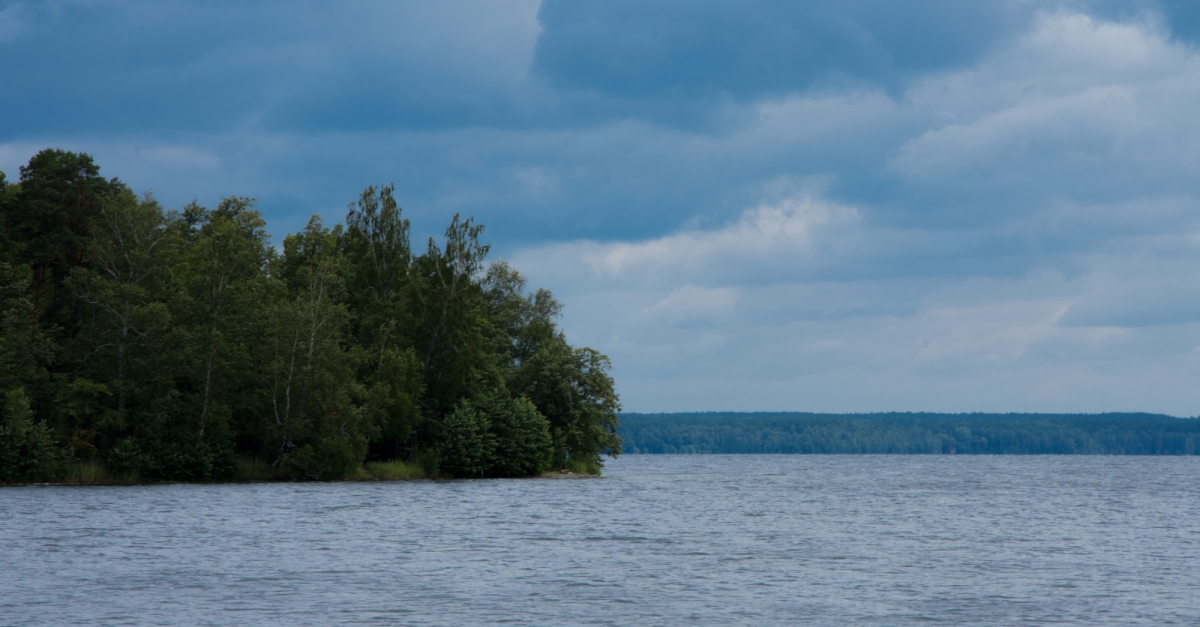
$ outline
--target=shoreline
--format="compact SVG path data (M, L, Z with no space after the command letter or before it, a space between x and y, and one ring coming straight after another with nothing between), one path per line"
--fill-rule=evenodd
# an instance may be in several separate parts
M572 471L548 471L541 474L519 477L478 477L458 478L442 475L414 474L402 476L359 476L325 480L289 477L267 478L237 478L225 480L165 481L153 481L137 479L108 478L89 481L75 481L69 480L53 482L43 481L0 483L0 489L7 488L38 486L51 487L104 487L174 485L220 485L286 483L294 484L309 483L358 483L381 482L424 481L446 482L496 480L570 480L603 478L601 474L580 473Z

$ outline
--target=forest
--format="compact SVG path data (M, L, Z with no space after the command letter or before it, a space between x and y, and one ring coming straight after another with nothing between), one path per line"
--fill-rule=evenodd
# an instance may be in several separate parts
M598 474L604 456L621 453L618 423L619 401L607 357L590 348L571 347L555 324L563 309L548 290L528 290L526 279L503 261L488 262L482 225L455 215L440 241L430 238L424 250L412 250L409 225L389 186L370 186L349 206L343 223L327 227L317 215L275 249L253 198L227 197L211 208L192 203L168 211L149 193L138 194L116 178L104 178L90 155L47 149L32 157L12 183L0 172L0 482L209 481L256 479L330 479L403 476L486 477L526 476L561 469Z
M620 434L625 452L633 454L1030 454L1179 455L1200 455L1200 419L1140 413L1074 414L951 414L923 413L829 414L805 413L703 413L647 414L625 413L620 416Z

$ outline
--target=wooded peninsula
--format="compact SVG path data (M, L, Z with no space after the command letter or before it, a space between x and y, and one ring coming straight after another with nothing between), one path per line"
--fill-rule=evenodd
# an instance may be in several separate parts
M562 307L544 288L528 292L525 278L503 261L488 263L482 225L454 216L441 242L430 239L423 253L411 250L408 224L389 186L369 187L348 208L344 223L327 228L317 216L275 250L252 198L228 197L211 209L193 203L167 211L148 193L139 195L116 178L104 178L90 155L47 149L32 157L13 184L0 172L0 483L43 482L222 481L226 480L529 476L560 469L598 474L604 455L619 455L618 402L608 358L593 349L571 347L555 324Z
M627 454L1075 454L1132 455L1200 455L1200 419L1141 413L1066 414L908 413L834 414L784 412L773 413L708 413L643 414L621 413L620 434Z

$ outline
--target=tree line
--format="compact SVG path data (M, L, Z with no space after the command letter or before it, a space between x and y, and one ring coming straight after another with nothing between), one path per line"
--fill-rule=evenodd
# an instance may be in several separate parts
M252 198L227 197L212 209L193 203L167 211L148 193L139 195L116 178L104 178L90 155L47 149L32 157L13 184L0 172L0 482L62 479L81 463L152 480L219 480L233 478L247 459L265 465L277 476L326 480L354 476L366 460L404 460L440 476L525 476L560 467L598 473L603 454L619 454L618 401L607 357L592 349L571 347L555 324L563 309L548 290L528 290L526 280L504 261L488 263L482 225L455 215L440 242L430 238L423 252L411 249L410 227L389 186L370 186L348 208L344 223L327 227L317 215L274 249Z
M955 414L919 413L844 414L786 413L706 413L646 414L622 413L620 433L626 453L663 454L1049 454L1168 455L1200 455L1200 419L1181 419L1163 415L1130 413L1084 414Z

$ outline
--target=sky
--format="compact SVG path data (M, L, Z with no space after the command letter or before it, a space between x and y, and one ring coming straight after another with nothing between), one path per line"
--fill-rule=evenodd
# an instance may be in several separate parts
M1200 413L1200 3L1183 0L850 0L838 2L676 0L583 2L526 0L181 2L172 0L0 1L0 167L12 181L28 158L47 146L90 153L103 171L175 208L193 200L213 207L222 196L254 196L277 242L316 214L333 225L365 186L390 182L419 239L439 234L456 212L483 223L494 253L565 303L561 325L571 342L607 353L626 411L812 411L1159 412L1188 417Z

